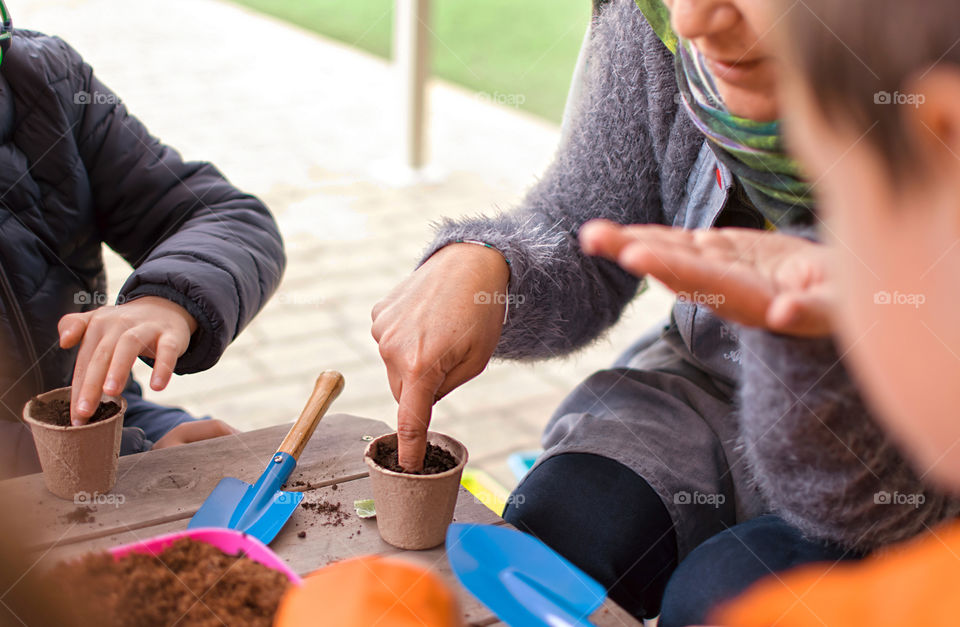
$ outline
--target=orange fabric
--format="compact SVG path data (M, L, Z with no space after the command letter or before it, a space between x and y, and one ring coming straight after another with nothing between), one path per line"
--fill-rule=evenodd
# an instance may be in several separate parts
M903 543L858 563L809 565L777 578L771 577L756 585L717 613L712 622L727 627L794 627L816 625L851 627L902 627L906 625L933 627L960 625L960 522L951 522L908 542Z
M340 627L456 627L460 625L460 616L455 594L451 588L437 576L424 568L403 560L373 556L366 556L335 563L323 568L305 578L302 586L290 590L283 598L274 623L277 627L299 627L317 625L328 625Z

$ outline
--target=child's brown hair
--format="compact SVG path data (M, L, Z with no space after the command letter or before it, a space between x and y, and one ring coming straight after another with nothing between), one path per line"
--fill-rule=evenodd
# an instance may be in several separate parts
M788 56L810 88L815 104L828 119L851 125L878 148L893 172L918 164L903 113L905 106L920 106L925 99L923 94L911 91L913 84L936 66L944 63L960 65L960 2L953 0L930 2L907 2L903 0L805 0L796 3L781 1Z

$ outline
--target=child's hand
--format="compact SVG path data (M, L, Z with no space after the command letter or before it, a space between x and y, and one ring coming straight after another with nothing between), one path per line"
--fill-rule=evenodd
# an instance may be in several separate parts
M830 334L832 303L828 274L829 262L826 247L799 237L752 229L725 228L694 231L657 225L639 225L623 226L605 221L594 221L583 226L580 232L580 242L585 253L606 257L637 276L651 275L679 294L687 295L694 302L703 302L719 315L739 323L791 335L814 337Z
M160 449L228 435L239 434L238 430L219 420L210 419L179 424L168 432L153 445L152 449Z
M115 396L123 391L131 368L139 355L153 358L155 362L150 384L153 390L162 390L168 384L178 359L188 348L191 336L197 327L196 320L182 307L161 297L146 296L118 306L102 307L90 312L65 315L59 322L60 346L68 349L80 343L72 383L71 408L71 420L74 425L85 424L98 407L102 393Z

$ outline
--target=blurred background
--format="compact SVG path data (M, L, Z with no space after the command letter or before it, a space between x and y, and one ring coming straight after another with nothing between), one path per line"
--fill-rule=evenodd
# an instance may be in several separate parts
M148 398L221 419L245 431L291 421L299 413L318 372L330 368L342 371L348 384L333 410L396 423L396 408L370 329L370 308L415 267L431 236L431 222L441 217L493 212L514 207L555 153L570 82L591 14L591 0L437 0L417 2L380 0L8 0L15 26L59 35L76 48L151 132L192 159L213 161L238 187L262 198L275 214L286 241L289 266L278 294L210 372L176 378L164 393L146 392ZM582 378L607 365L636 337L666 316L673 297L655 285L636 301L612 333L575 357L534 364L499 363L437 404L432 427L461 439L469 447L471 469L484 471L506 489L517 482L506 461L510 453L538 448L540 431L556 405ZM130 271L124 261L106 250L111 301ZM137 364L138 379L148 380L146 366ZM420 141L420 164L410 153ZM411 17L410 6L427 11Z

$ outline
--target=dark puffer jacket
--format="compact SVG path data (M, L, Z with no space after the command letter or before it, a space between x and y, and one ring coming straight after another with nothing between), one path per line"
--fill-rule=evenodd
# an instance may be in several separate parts
M103 303L105 277L100 245L104 242L136 268L118 295L121 302L152 294L182 305L198 321L198 329L176 368L176 373L193 373L211 367L277 288L286 261L278 228L263 202L236 189L210 163L184 162L175 150L159 142L94 75L90 67L61 39L18 29L0 67L0 347L0 419L15 421L27 397L40 391L70 384L76 352L58 348L57 322L64 314L89 310Z

